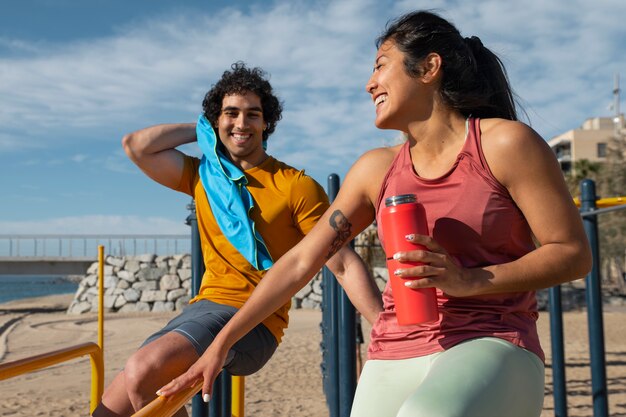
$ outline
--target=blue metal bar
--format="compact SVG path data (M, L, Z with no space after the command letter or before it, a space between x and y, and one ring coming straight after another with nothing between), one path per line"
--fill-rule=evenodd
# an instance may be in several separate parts
M208 416L213 417L230 417L230 415L222 415L222 401L224 394L223 390L224 386L222 382L224 378L224 372L221 372L216 379L214 383L213 388L211 399L207 407L205 406L208 410Z
M356 388L356 318L355 309L344 290L339 285L336 279L332 279L336 288L337 316L337 333L338 376L338 382L337 389L339 393L339 402L338 409L340 417L350 417L350 413ZM334 201L339 191L340 184L339 177L335 174L331 174L328 179L329 183L329 198L331 202Z
M593 265L591 271L586 278L586 293L591 367L592 381L592 397L594 413L594 417L609 417L606 378L605 350L604 341L601 285L600 281L599 250L597 216L585 216L582 221L590 244L593 258ZM582 213L594 211L596 207L596 193L594 180L585 179L580 183L581 199L581 209Z
M340 417L339 410L339 379L337 337L338 339L338 307L337 298L338 286L335 278L328 268L324 266L323 271L323 278L326 283L323 296L329 298L328 306L328 320L327 324L328 338L326 367L328 374L328 384L326 393L327 401L329 408L329 417Z
M328 367L330 384L326 392L331 417L349 417L356 387L356 337L355 310L344 291L339 285L335 277L325 267L324 274L328 277L325 282L324 296L329 289L328 298L330 302L328 317L330 324L330 339L331 351L329 357ZM339 191L340 183L339 178L335 173L328 176L328 193L331 203L335 199Z
M186 220L186 224L190 226L191 230L191 254L192 278L191 293L192 297L198 294L204 269L203 257L201 249L201 245L196 213L195 208L195 203L193 202L186 207L190 212ZM203 402L201 392L193 396L192 401L192 417L208 417L208 406Z
M561 291L561 286L557 285L549 289L549 311L551 334L552 372L555 417L567 417L567 396L566 385L564 345L562 312Z
M220 400L221 406L221 412L220 417L231 417L232 415L231 411L232 399L232 379L230 374L227 370L223 370L221 374L222 378L221 385L221 396Z
M340 383L338 342L339 336L339 286L336 279L328 268L324 267L323 272L326 284L323 296L329 298L328 327L329 334L328 359L326 364L329 375L329 385L326 393L329 406L329 417L342 417L340 413L340 396L339 381ZM331 203L338 193L339 187L339 178L335 173L328 176L328 193Z
M322 273L322 281L321 285L322 289L322 301L321 305L322 311L322 321L320 324L320 328L322 335L322 340L320 343L320 347L322 355L322 362L320 366L322 374L323 391L325 395L329 411L334 409L335 405L331 404L331 397L330 392L333 388L331 384L329 365L332 341L330 333L330 323L331 299L329 298L332 275L323 268Z
M349 300L343 288L338 288L339 317L338 336L339 376L339 404L341 417L349 417L356 388L356 334L355 311L354 307Z

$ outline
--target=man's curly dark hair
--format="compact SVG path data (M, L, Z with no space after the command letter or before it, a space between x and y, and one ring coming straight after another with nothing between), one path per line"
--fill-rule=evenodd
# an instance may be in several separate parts
M260 68L247 68L244 62L239 61L231 65L231 71L225 71L220 79L205 96L202 104L204 115L217 132L217 122L220 115L224 96L234 94L242 94L246 92L251 92L255 94L260 98L263 112L263 118L268 127L263 132L263 140L266 140L274 131L278 122L282 116L282 105L279 100L273 93L272 86L266 78L266 73Z

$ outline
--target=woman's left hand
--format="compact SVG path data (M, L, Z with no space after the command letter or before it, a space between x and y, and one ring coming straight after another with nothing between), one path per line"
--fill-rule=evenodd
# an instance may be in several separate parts
M396 270L394 274L405 279L405 286L415 289L435 287L440 289L447 294L458 297L475 295L476 283L471 280L470 270L462 267L459 262L431 237L424 235L414 235L406 236L407 241L424 246L427 250L416 249L412 251L398 252L393 257L400 262L419 262L425 264ZM412 277L420 277L411 281Z
M212 394L212 388L215 380L223 368L227 355L227 351L223 352L212 344L205 352L187 371L164 386L157 391L157 395L168 397L194 385L201 380L203 381L202 390L202 397L204 402L208 402Z

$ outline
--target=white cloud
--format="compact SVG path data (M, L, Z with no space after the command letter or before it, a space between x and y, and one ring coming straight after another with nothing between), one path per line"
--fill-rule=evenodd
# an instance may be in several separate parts
M464 36L478 35L485 44L502 58L508 70L514 89L523 100L530 115L533 126L548 139L552 135L577 127L587 118L608 115L605 109L606 102L610 100L614 73L619 72L626 75L626 29L620 17L626 16L626 3L618 0L603 0L592 2L582 0L545 2L541 0L531 0L523 2L487 0L478 2L462 2L434 1L429 7L441 8L443 16L452 20ZM408 0L399 3L399 10L406 11L416 6Z
M342 109L335 108L337 97L358 92L365 98L363 87L370 71L370 62L374 52L372 30L374 18L367 6L374 3L358 1L338 4L278 3L270 8L259 8L248 14L228 8L212 16L169 15L166 20L154 18L118 31L118 36L69 44L28 58L6 58L0 61L3 79L0 83L0 95L5 98L0 105L0 126L18 131L36 145L51 146L50 135L55 137L55 146L81 141L119 136L119 126L138 128L146 124L192 118L200 111L200 102L207 89L232 62L240 59L268 70L275 88L296 120L309 118L327 131L333 130L333 125L347 120L326 117L336 111L350 111L350 97L341 103ZM302 127L283 121L281 131L290 136L306 134L303 139L328 147L335 141L328 135L315 135L315 131L292 130L289 126ZM353 124L348 131L358 132L368 125L367 133L357 139L362 143L365 135L371 137L374 130L368 117L353 117ZM128 172L127 165L115 156L104 160L105 168L119 172ZM301 104L308 92L323 90L327 99L316 101L316 106ZM3 150L11 150L10 142L0 141ZM342 139L352 143L356 138L349 134ZM354 159L359 155L352 151L349 158ZM352 150L365 148L351 146Z
M304 98L302 92L318 89L327 96L327 106L331 106L335 97L345 92L361 92L368 75L373 55L373 41L386 20L416 5L411 1L388 4L387 17L378 16L374 1L278 3L267 7L255 7L249 14L229 7L213 15L178 15L154 18L118 30L116 36L70 44L49 50L18 40L2 39L2 45L17 45L32 52L28 57L0 59L0 97L0 127L21 131L37 143L45 132L61 132L67 129L111 129L111 125L129 125L169 117L188 117L197 113L202 95L229 64L239 59L265 67L272 75L272 80L292 111ZM506 61L517 91L541 115L550 120L561 114L566 126L590 108L603 109L604 103L592 108L589 100L606 101L612 80L608 78L612 71L624 69L626 62L625 54L618 52L624 38L624 28L614 16L626 15L624 2L606 0L597 2L545 2L537 0L521 3L490 0L477 3L438 1L428 6L441 8L444 15L456 22L464 35L477 34ZM10 150L21 144L0 131L0 148ZM563 112L564 105L583 109ZM600 87L602 77L606 82L606 89ZM311 113L312 106L301 106Z
M25 139L18 134L7 133L0 130L0 151L5 151L28 150L39 149L44 146L40 143L35 143L31 141Z
M35 167L72 160L90 168L141 175L120 150L119 140L123 134L150 124L196 120L203 95L233 61L242 60L267 70L278 95L285 101L285 114L270 142L270 153L294 166L303 168L322 183L331 171L342 175L365 150L393 142L398 133L377 130L373 125L373 106L363 87L371 73L375 39L389 19L415 7L415 1L281 1L253 5L245 9L226 8L211 14L169 14L133 21L132 26L118 27L110 37L50 45L17 39L0 38L0 64L0 155L10 155L14 152L37 150L39 155L25 157L23 163ZM625 28L619 16L626 16L626 3L620 0L529 2L491 0L472 2L435 0L424 6L438 8L459 26L464 36L477 35L505 61L514 89L522 97L534 128L546 137L578 126L588 117L607 115L606 103L610 101L614 72L626 73Z

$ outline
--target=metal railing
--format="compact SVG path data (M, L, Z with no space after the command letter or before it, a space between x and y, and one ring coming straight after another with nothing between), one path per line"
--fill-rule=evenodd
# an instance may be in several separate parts
M593 417L609 417L607 388L603 320L603 307L600 273L600 264L597 216L604 213L626 209L626 197L619 197L598 199L596 195L595 182L586 178L580 183L581 199L575 199L575 203L579 206L583 223L591 248L593 260L592 269L585 279L586 285L586 295L592 387ZM553 378L553 389L555 417L567 417L567 395L565 371L566 366L565 362L561 297L561 286L555 286L549 290L549 302L551 337Z
M159 396L154 400L132 415L132 417L171 417L201 390L202 386L202 381L198 381L194 385L179 392L167 398ZM230 412L229 416L236 417L244 417L244 395L245 377L241 376L232 376L232 390L235 394L232 399L228 396L222 395L223 398L212 398L213 404L219 404L218 407L224 408L225 401L233 401L230 405ZM207 414L209 405L203 403L199 405L194 404L193 415L209 415L212 417L216 415L215 413ZM226 417L226 415L221 409L217 415ZM215 385L218 385L221 381L217 380ZM219 376L222 380L224 375Z
M120 234L101 235L93 234L46 234L39 235L29 234L0 234L0 257L48 257L71 258L87 258L101 245L107 246L109 255L118 256L134 255L152 253L159 255L169 255L191 252L191 243L188 234L157 234L153 235L143 234L132 235Z
M356 312L345 291L339 284L337 279L328 268L324 266L322 282L323 289L322 308L322 322L320 326L322 334L322 341L320 347L322 351L322 362L321 366L323 382L323 388L330 417L349 417L357 384L357 374L356 337L357 331ZM336 197L340 189L339 178L335 173L328 176L328 193L331 203Z
M98 275L99 284L98 299L98 344L91 342L75 345L62 349L41 354L2 364L0 364L0 380L4 380L27 373L45 368L86 355L90 355L91 369L91 380L90 413L92 413L98 405L101 399L104 388L104 356L103 352L104 344L103 338L104 332L103 324L104 320L103 312L104 286L104 247L98 246L98 260L99 264Z
M99 403L103 392L104 380L104 362L102 349L95 343L89 342L70 347L10 362L4 364L0 364L0 380L4 380L27 373L45 368L86 355L90 355L92 374L92 384L90 400L90 412L93 412Z

